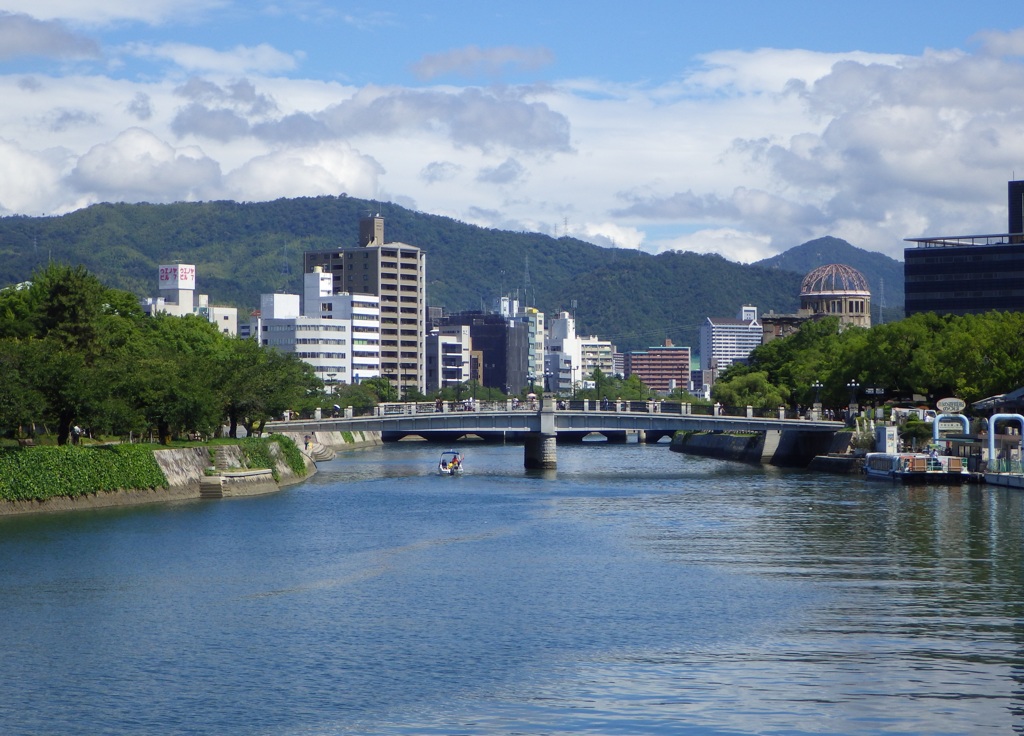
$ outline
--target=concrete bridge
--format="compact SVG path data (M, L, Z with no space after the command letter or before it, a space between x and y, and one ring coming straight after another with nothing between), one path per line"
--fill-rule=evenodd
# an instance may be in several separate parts
M379 432L383 441L396 441L411 435L450 444L468 435L474 435L486 441L522 441L524 445L524 465L528 468L555 468L557 464L556 443L580 442L589 434L600 433L610 442L625 442L628 434L636 433L640 442L655 442L678 431L766 432L766 448L775 451L783 432L832 434L844 426L842 422L788 418L782 406L772 416L755 416L754 408L744 407L740 413L726 414L722 406L706 407L684 403L653 401L559 401L551 396L538 401L517 403L513 401L380 404L371 415L353 417L351 407L345 409L342 416L267 422L266 431L294 434L355 431Z

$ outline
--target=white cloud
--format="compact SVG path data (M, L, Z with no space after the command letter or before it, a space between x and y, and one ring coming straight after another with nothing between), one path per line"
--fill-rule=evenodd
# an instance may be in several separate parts
M103 0L99 2L83 2L79 0L4 0L4 9L13 12L20 12L45 20L65 20L99 25L122 21L139 21L154 24L173 18L193 17L207 11L224 7L230 4L230 0Z
M126 53L142 58L168 61L189 72L211 72L230 75L241 75L251 73L268 74L292 71L299 65L296 55L285 53L265 43L254 46L238 46L226 51L219 51L206 47L180 43L169 43L154 45L136 43L125 47Z
M706 254L718 254L731 261L749 263L764 259L776 254L767 236L749 232L744 232L730 228L702 230L675 238L657 244L657 252L673 251L685 251Z
M601 223L587 223L579 230L570 230L570 234L582 240L605 247L616 247L635 250L640 249L644 242L644 233L637 228L625 226L612 222L603 222Z
M66 164L67 152L52 151L47 155L27 151L14 142L0 139L0 160L3 164L0 168L0 213L7 215L14 214L38 215L61 210L66 203L60 196L62 167Z
M254 158L226 177L226 195L239 200L267 200L286 197L348 194L362 198L375 198L378 192L378 179L383 172L379 164L370 157L361 154L344 145L322 145L308 148L283 150Z
M501 185L514 183L522 179L525 173L525 169L518 161L513 158L508 158L497 166L484 168L478 174L476 178L478 182L492 184L497 184Z
M34 74L0 75L0 139L8 141L0 158L0 209L38 215L100 200L165 201L228 196L248 200L337 192L409 202L421 209L487 226L560 233L571 222L570 234L604 245L650 250L681 248L752 261L826 234L899 257L907 236L999 231L1005 227L1005 182L1024 167L1024 60L988 49L1016 49L1016 33L989 37L984 52L930 51L917 57L774 50L711 53L690 75L658 87L573 79L535 87L355 87L334 83L231 70L259 66L257 49L245 47L240 64L196 46L147 45L145 53L183 65L221 67L182 81L179 65L164 79ZM267 46L268 70L297 61Z
M216 195L220 185L220 169L217 163L194 147L176 149L142 128L130 128L109 142L96 145L79 159L68 181L80 192L93 194L99 201L134 201L143 200L157 202L186 201L201 199Z
M1024 27L1007 32L993 31L984 31L976 34L975 39L981 42L986 53L998 55L1024 56Z
M99 46L93 40L72 32L61 23L56 21L41 21L24 14L8 13L0 11L0 61L19 57L32 56L60 58L97 58L99 54Z

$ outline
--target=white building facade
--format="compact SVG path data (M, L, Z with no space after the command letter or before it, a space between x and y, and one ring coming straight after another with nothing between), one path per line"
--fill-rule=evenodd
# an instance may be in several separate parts
M427 391L432 392L466 383L472 379L471 365L472 343L469 325L445 325L435 328L426 338L426 371Z
M175 316L196 315L206 319L217 327L223 333L234 337L238 331L238 316L236 307L211 306L207 294L195 294L196 286L196 267L191 264L173 264L158 266L158 281L159 297L140 299L141 307L146 314L166 313Z
M737 318L719 318L707 317L700 330L700 361L706 375L709 370L715 375L724 370L735 362L745 360L753 349L762 343L763 330L758 318L756 306L744 305ZM705 385L713 384L713 379L709 382L705 376Z
M576 333L574 317L568 312L561 312L549 322L545 358L545 389L562 394L572 393L582 378L581 368L582 356L581 342Z
M252 320L250 331L261 345L296 354L299 358L313 366L317 376L327 385L352 384L380 375L380 313L379 296L363 294L331 294L331 275L315 272L304 275L304 293L302 297L291 294L265 294L261 296L260 314Z

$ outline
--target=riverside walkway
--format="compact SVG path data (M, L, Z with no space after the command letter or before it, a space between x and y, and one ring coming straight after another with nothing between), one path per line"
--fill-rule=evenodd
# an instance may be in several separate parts
M636 401L559 400L546 396L539 400L516 403L512 400L497 402L388 403L376 406L372 415L354 416L350 407L343 410L342 416L268 422L265 431L307 434L322 432L367 431L380 433L383 441L396 441L410 435L449 444L470 434L491 441L511 440L524 442L524 465L529 468L556 468L556 442L577 442L593 432L603 435L611 442L625 442L628 434L635 433L641 442L655 442L678 431L765 432L767 444L774 448L783 432L814 433L833 433L845 426L842 422L793 418L782 407L766 415L750 407L728 410L720 405L704 406L676 402Z

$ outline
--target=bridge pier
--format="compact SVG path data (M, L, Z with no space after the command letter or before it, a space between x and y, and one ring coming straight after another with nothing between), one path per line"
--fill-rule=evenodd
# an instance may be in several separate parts
M524 467L528 469L555 469L557 465L556 434L530 433L525 436L524 447Z
M646 444L647 440L647 435L645 430L641 429L637 431L637 438L638 444Z

